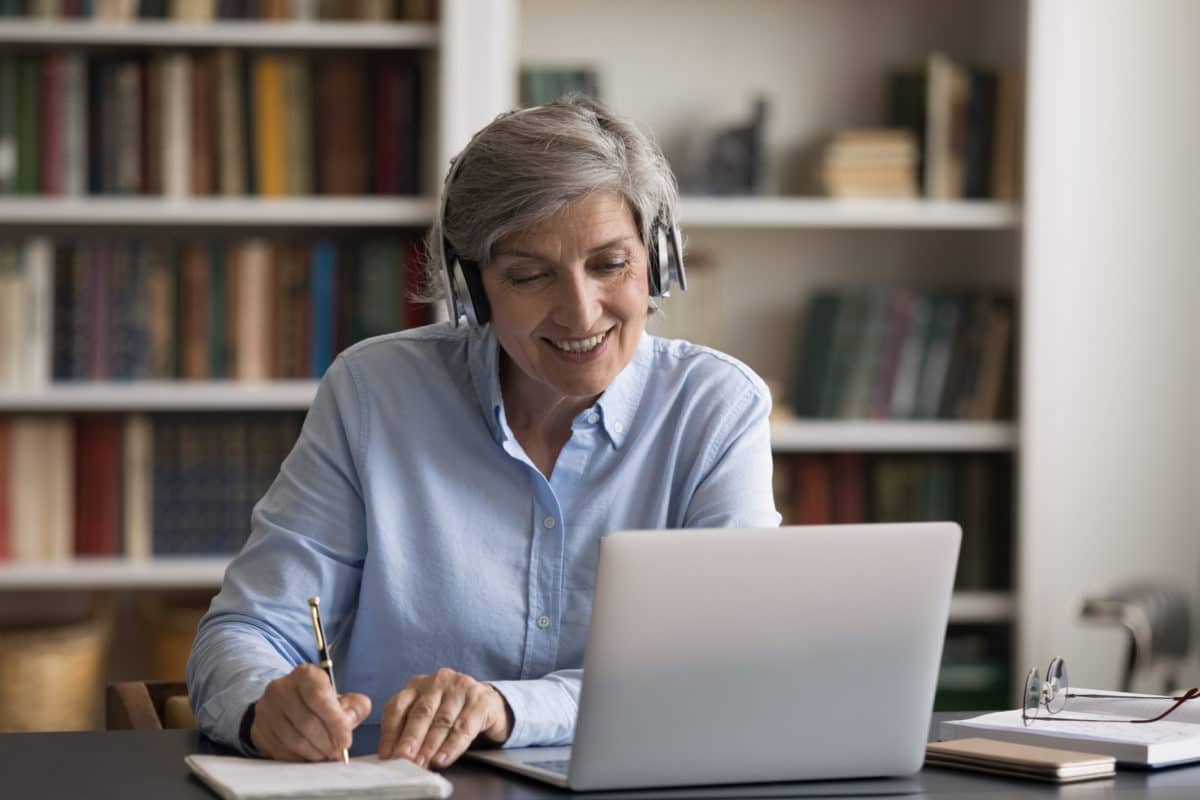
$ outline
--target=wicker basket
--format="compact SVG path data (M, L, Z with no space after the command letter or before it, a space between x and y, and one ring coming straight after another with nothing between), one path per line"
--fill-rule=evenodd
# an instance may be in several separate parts
M0 629L0 732L68 730L85 730L95 726L98 714L108 636L111 625L111 615L103 615L85 622L47 627Z

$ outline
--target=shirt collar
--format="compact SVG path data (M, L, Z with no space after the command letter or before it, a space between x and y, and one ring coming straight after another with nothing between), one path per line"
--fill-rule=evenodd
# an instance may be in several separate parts
M615 447L621 447L629 433L649 375L653 344L650 335L643 331L632 359L602 394L593 408L599 408L600 424ZM510 434L503 422L503 401L499 379L499 346L491 324L470 330L468 342L468 364L472 382L482 411L494 439L502 444ZM585 409L576 419L576 425L586 419L593 409Z

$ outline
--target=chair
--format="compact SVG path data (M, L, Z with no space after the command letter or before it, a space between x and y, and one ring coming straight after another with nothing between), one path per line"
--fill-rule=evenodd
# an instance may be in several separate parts
M1083 622L1121 626L1129 635L1129 643L1122 678L1121 691L1131 692L1136 682L1142 684L1161 676L1161 691L1172 694L1179 685L1179 674L1186 664L1190 648L1191 617L1189 608L1191 600L1187 593L1177 589L1150 583L1140 582L1118 587L1102 595L1084 598L1078 614Z
M196 723L188 702L186 683L180 681L135 681L108 684L106 695L106 730L142 730L182 729L196 728Z

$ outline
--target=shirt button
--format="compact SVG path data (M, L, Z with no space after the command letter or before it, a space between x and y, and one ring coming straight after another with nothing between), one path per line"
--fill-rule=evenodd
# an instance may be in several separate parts
M598 423L599 419L599 415L593 412L588 415L587 420L589 424L594 424Z
M546 529L550 529L554 528L556 524L556 520L551 516L547 516L543 521L543 525Z
M618 421L613 423L613 428L616 433L620 433L623 431L624 427L621 422Z
M551 621L549 617L544 615L538 617L537 624L539 628L544 629L550 627Z

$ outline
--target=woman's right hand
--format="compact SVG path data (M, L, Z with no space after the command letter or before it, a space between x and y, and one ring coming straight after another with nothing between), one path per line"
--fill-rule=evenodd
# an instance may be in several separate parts
M342 751L351 745L352 732L370 713L371 701L366 695L354 693L336 695L327 674L315 665L303 663L286 676L270 682L255 706L254 720L250 732L251 741L262 756L281 761L319 761L340 760Z

